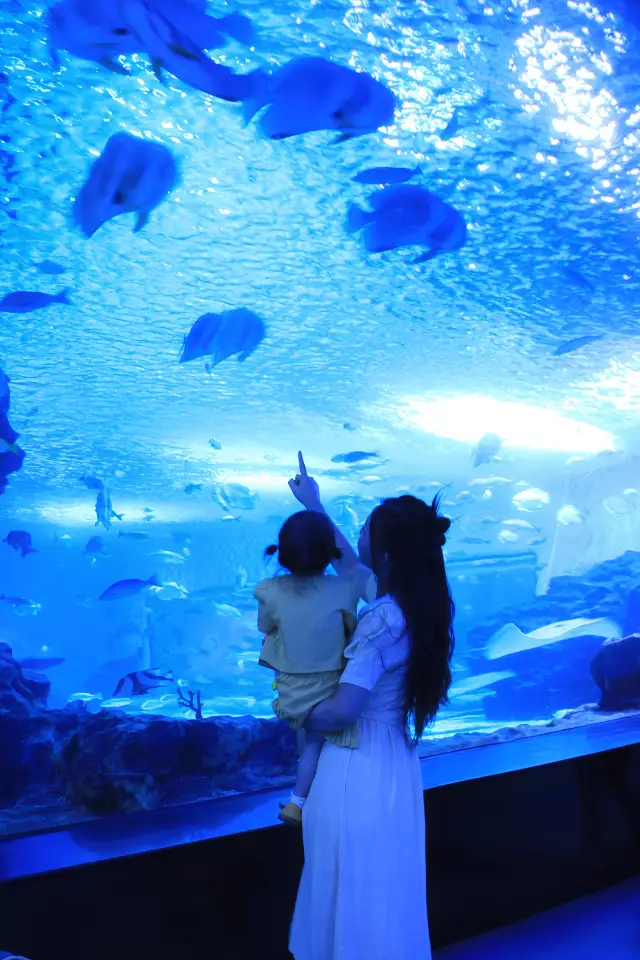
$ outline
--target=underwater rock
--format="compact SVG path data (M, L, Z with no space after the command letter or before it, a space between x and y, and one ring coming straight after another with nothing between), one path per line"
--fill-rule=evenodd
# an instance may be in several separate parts
M50 787L55 781L53 726L48 713L41 705L49 690L49 680L42 675L31 671L23 671L18 661L14 659L9 644L0 643L0 805L12 805L35 785Z
M578 618L590 619L603 617L615 620L626 634L640 633L640 552L628 551L619 557L599 565L583 576L563 576L552 579L547 593L538 597L526 607L502 609L469 632L467 664L471 675L486 673L489 666L484 652L489 640L505 623L514 622L526 633L559 621ZM515 676L498 684L483 700L485 715L489 720L541 719L560 709L565 709L596 701L598 690L594 685L595 675L589 672L589 665L602 646L602 639L585 634L544 647L512 654L500 659L500 668L514 672Z
M489 691L482 702L486 718L492 721L537 720L549 718L559 710L574 708L587 703L596 704L598 692L589 674L589 663L602 643L602 637L584 635L567 639L552 645L515 653L500 659L500 667L512 672L515 676L502 680Z
M213 717L202 720L139 717L103 711L98 714L80 715L79 725L68 739L61 738L58 745L58 768L67 799L97 815L152 809L171 799L179 801L178 790L188 792L188 780L200 783L200 795L215 796L224 792L266 787L279 778L294 776L296 760L295 741L288 726L275 720L263 720L250 716L239 718Z
M617 711L640 707L640 634L637 633L624 638L605 641L591 662L591 675L601 692L599 708L606 711Z

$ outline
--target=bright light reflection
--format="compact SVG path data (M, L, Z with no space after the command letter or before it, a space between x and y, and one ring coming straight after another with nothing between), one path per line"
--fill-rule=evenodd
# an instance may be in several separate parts
M510 447L572 453L593 453L615 449L614 439L610 433L597 427L574 420L558 412L518 402L503 401L480 395L469 395L432 400L412 399L407 400L408 411L405 415L406 419L426 432L442 438L473 444L477 443L485 433L497 433Z

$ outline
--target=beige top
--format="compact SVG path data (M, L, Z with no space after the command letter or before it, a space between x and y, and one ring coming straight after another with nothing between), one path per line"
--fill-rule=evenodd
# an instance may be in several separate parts
M350 577L327 575L301 579L287 574L262 581L255 589L254 595L258 601L258 629L266 634L260 662L282 673L300 674L342 670L344 666L344 650L355 627L357 603L363 591L362 577L354 574Z

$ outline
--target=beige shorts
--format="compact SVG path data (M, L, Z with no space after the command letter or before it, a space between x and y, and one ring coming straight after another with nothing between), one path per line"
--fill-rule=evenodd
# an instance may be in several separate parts
M287 721L295 730L300 729L313 707L334 693L341 676L342 670L302 674L277 673L274 685L279 695L273 702L273 709L279 719ZM359 746L360 724L356 723L342 731L323 734L326 739L338 745L355 748Z

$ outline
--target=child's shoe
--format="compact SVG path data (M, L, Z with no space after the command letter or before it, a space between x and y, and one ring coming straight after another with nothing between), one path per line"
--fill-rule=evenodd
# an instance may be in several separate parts
M291 801L282 806L278 818L278 819L287 824L294 826L301 827L302 825L302 809L296 804Z

